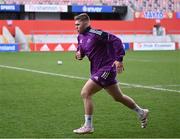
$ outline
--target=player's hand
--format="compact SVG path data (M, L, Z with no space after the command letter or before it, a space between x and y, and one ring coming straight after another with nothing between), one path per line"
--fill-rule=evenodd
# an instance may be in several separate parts
M112 66L114 66L115 64L116 68L117 73L122 73L124 71L124 67L122 62L116 61L115 60Z
M77 60L82 60L81 54L80 51L77 51L75 56Z

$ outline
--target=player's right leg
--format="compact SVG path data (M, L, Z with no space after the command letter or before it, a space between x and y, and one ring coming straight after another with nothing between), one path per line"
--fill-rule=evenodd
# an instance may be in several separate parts
M141 127L144 128L147 126L147 119L149 111L148 109L143 109L137 105L133 99L126 95L124 95L118 85L119 84L116 84L109 86L104 89L113 97L115 101L120 102L131 109L135 111L138 115L141 123Z
M81 91L81 95L83 99L84 104L85 118L85 122L83 126L77 129L73 130L74 133L81 134L91 133L95 131L94 130L92 123L93 106L92 98L93 94L94 94L102 89L102 87L100 86L91 79L89 79L84 86Z

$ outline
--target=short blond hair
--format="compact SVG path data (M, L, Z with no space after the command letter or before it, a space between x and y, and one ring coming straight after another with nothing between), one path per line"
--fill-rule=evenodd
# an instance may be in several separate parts
M80 14L74 17L74 20L86 21L90 21L90 18L87 13L84 13Z

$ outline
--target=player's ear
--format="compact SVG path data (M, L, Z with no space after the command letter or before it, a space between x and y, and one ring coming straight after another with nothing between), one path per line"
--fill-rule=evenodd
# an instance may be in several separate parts
M89 25L89 21L84 21L84 24L87 28Z

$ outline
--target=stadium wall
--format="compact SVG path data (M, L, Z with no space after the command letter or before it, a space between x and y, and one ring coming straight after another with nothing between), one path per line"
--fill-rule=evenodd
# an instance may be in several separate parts
M53 34L65 33L68 34L76 34L74 26L74 21L72 20L62 20L64 21L55 20L51 21L51 20L13 20L11 25L8 25L7 20L1 20L0 22L0 26L7 26L7 27L14 35L14 30L15 26L19 26L25 34L33 34L31 33L40 34L46 34L44 33ZM156 23L155 20L140 19L136 19L132 21L92 21L92 26L96 28L102 29L108 31L118 34L152 34L152 29L155 23ZM161 19L161 25L166 28L166 33L169 34L180 34L180 20L178 19L170 19L172 20L167 19L163 19L162 21ZM2 30L1 28L0 33L1 34L2 34Z

